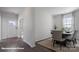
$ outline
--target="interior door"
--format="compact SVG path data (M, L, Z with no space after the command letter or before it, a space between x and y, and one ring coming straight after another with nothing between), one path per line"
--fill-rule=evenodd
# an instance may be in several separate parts
M2 16L2 39L8 38L17 37L17 17L15 17L10 15L6 15L6 14Z
M10 37L17 37L17 25L16 27L17 23L16 25L17 21L15 20L8 20L8 37L7 35L8 39Z

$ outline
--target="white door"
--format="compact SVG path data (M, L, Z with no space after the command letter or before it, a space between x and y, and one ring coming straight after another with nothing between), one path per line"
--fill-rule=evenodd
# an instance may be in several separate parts
M16 17L9 15L5 15L7 14L3 15L1 19L2 21L2 39L4 39L13 37L17 37L17 20L18 22L17 17Z
M7 35L8 39L10 37L17 37L17 25L16 27L17 23L16 25L17 21L15 20L9 20L8 23L8 37Z

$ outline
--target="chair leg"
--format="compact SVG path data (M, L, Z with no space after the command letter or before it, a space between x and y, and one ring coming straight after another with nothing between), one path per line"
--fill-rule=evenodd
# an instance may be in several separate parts
M73 43L75 49L75 44L77 44L76 38L75 40L74 38Z
M75 42L77 45L77 41L75 37Z
M53 48L55 45L56 41L54 39L53 42Z
M54 46L55 40L53 40L53 48Z
M60 49L61 51L63 47L60 45Z

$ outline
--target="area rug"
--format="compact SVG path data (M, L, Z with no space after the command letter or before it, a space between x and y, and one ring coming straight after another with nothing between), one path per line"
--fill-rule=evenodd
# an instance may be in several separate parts
M69 47L64 47L60 48L59 46L53 47L52 43L53 45L52 38L48 38L50 39L46 39L38 42L37 44L39 44L39 45L44 47L48 49L55 50L57 52L79 52L79 40L77 40L77 45L76 43L75 48L73 47L69 48L71 47L67 48Z

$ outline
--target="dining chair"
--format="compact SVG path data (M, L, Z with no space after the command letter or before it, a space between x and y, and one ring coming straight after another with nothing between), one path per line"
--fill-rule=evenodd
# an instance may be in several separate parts
M52 37L53 43L53 48L55 44L56 44L60 45L60 49L64 44L65 46L64 39L62 39L62 31L56 30L58 31L53 31Z
M75 30L73 34L70 36L66 38L66 40L73 43L74 48L75 48L75 44L77 44L76 35L77 37L77 30Z

